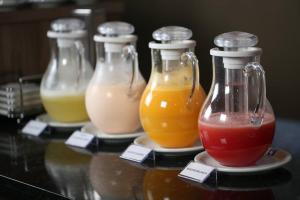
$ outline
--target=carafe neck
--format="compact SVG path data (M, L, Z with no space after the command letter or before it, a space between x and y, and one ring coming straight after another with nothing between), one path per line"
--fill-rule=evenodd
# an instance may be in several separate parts
M122 59L122 54L119 52L105 52L105 63L110 64L114 66L120 65L121 62L123 62Z
M168 72L181 68L179 67L183 67L180 65L180 61L178 60L162 60L162 72Z
M97 70L98 68L100 69L104 67L105 68L109 67L110 70L123 66L124 66L125 61L123 57L121 52L103 52L103 54L102 55L98 55L97 62L97 67L96 65Z
M79 53L76 47L75 46L74 44L73 46L69 47L59 47L58 50L58 56L59 62L65 63L72 60L72 62L75 61L73 60L79 57Z
M225 68L225 111L226 113L239 112L247 113L248 111L248 92L245 83L245 78L243 74L243 70L241 69L229 69Z
M256 79L249 79L245 74L245 67L248 63L257 62L259 59L259 55L255 56L248 55L250 56L242 55L247 53L251 55L251 52L243 51L239 52L229 51L226 52L213 49L211 52L213 56L213 62L214 72L212 98L215 99L219 99L218 101L222 102L223 112L228 114L233 113L247 113L251 112L256 101L257 95L257 87L255 88ZM240 55L242 57L238 57L236 54Z

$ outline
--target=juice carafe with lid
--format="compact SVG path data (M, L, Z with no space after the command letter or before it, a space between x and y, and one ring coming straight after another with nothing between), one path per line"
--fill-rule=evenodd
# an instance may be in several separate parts
M220 48L214 48L210 50L213 60L213 81L210 92L199 116L199 123L200 137L205 148L209 155L222 164L228 166L245 166L253 164L264 154L271 144L273 139L275 124L275 118L271 106L266 98L265 73L260 63L260 57L262 49L254 46L257 44L258 40L256 36L245 32L231 32L218 35L213 42Z
M85 55L84 41L87 33L84 29L85 23L79 19L67 18L65 19L60 19L56 20L51 23L51 29L47 33L48 38L50 38L51 50L51 58L47 69L42 79L40 92L41 94L42 102L47 112L53 120L61 122L74 122L87 121L88 119L87 113L85 108L84 97L86 88L93 74L93 70Z
M134 27L130 24L123 22L107 22L98 27L99 34L95 35L94 39L96 43L97 57L97 62L95 72L89 84L86 94L86 107L90 118L94 126L101 131L111 134L118 134L134 132L141 127L138 109L141 96L146 84L142 76L139 71L138 66L137 54L135 47L137 36L133 35Z
M192 35L192 31L184 27L172 26L157 29L153 34L153 38L160 42L150 42L149 45L152 55L152 70L149 82L143 94L140 105L140 116L143 127L149 138L159 145L166 148L180 148L192 146L197 139L197 121L199 112L205 97L205 93L199 83L199 75L198 60L193 52L196 42L190 39Z

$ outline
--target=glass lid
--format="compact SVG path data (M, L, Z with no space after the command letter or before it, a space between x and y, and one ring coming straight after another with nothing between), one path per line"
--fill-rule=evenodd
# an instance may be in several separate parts
M232 31L234 32L229 32L221 34L215 37L214 42L214 43L216 46L224 48L226 50L244 48L255 46L258 42L258 40L257 36L254 35L249 33L236 31Z
M111 22L107 22L102 24L98 26L98 31L101 35L108 36L114 36L125 35L129 35L133 33L134 31L134 26L128 23L119 21L113 21Z
M192 31L189 29L184 27L176 26L168 26L160 28L153 32L153 35L152 35L155 40L160 41L163 43L168 43L176 41L181 41L190 39L192 36Z
M54 21L51 23L51 27L52 31L62 33L70 33L75 32L80 30L84 30L85 26L85 24L82 20L75 18L66 18L64 19L58 19Z

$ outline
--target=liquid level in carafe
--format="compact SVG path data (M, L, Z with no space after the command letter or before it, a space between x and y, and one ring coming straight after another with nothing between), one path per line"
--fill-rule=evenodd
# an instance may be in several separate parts
M44 107L51 118L59 122L79 122L86 121L88 120L88 116L85 107L85 101L84 92L81 92L77 93L73 92L68 94L63 92L54 92L50 91L52 92L42 92L41 94L42 102L44 106Z
M98 129L103 131L107 133L118 134L134 132L141 127L138 110L141 96L145 86L145 82L141 82L134 85L130 92L129 84L102 85L93 84L88 87L86 95L86 107L90 118L92 122Z
M144 129L152 140L163 147L170 148L178 148L192 146L197 139L197 120L200 108L205 98L205 93L201 87L197 87L191 101L188 104L188 99L191 92L191 86L177 86L157 87L151 90L151 86L148 86L145 91L141 100L140 111L141 121Z
M256 127L250 124L248 114L244 114L234 113L226 116L224 113L215 113L206 121L200 121L199 123L200 137L205 148L209 155L218 161L223 165L230 166L245 166L253 164L263 155L272 143L275 127L275 120L274 116L268 113L265 113L262 125L258 127Z

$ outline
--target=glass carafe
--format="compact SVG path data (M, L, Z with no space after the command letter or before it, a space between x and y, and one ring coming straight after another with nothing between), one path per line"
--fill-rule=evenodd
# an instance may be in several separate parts
M50 39L51 47L51 58L47 70L43 76L40 91L43 105L51 118L59 122L76 122L87 121L88 119L87 113L85 108L84 97L86 88L93 74L93 70L85 56L84 39L87 34L84 28L84 24L81 20L69 18L67 19L58 19L51 23L52 30L48 31L47 35Z
M199 72L198 61L193 52L196 42L192 40L188 40L192 35L191 31L183 27L169 26L156 30L153 34L154 39L162 42L150 42L149 45L152 55L152 70L150 79L141 99L140 108L140 117L144 130L153 141L163 147L168 148L180 148L192 146L197 139L197 121L199 112L205 97L205 93L199 83Z
M146 84L142 76L139 71L138 66L137 53L134 47L138 36L132 35L134 27L128 23L122 22L107 22L98 27L99 34L94 36L94 40L96 41L97 59L96 69L91 81L90 82L86 94L86 107L90 118L94 126L100 130L110 134L118 134L134 132L141 127L138 109L141 96Z
M230 166L245 166L253 164L264 154L271 144L273 138L275 126L275 118L270 104L266 98L265 73L260 63L260 57L262 50L257 47L252 47L257 44L258 40L256 36L248 33L240 32L230 32L219 35L215 39L215 44L220 48L214 48L210 50L213 60L213 81L210 92L199 116L199 123L200 137L205 148L209 155L218 161L223 165Z

